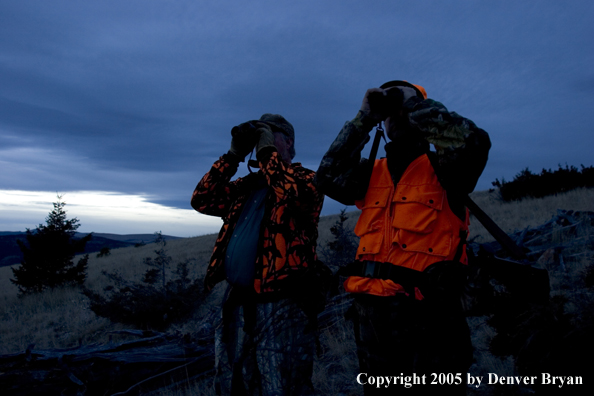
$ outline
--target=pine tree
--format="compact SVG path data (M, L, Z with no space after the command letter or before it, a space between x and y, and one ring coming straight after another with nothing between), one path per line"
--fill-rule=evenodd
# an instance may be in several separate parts
M340 212L338 220L335 223L330 229L330 231L334 237L334 239L328 242L326 246L322 248L326 262L333 270L340 268L355 260L358 243L358 239L352 229L348 228L347 224L348 216L345 208Z
M73 263L74 255L83 251L87 242L93 237L91 233L80 239L74 239L75 232L80 226L78 218L67 219L64 208L66 203L62 201L62 196L58 196L57 202L53 203L54 209L47 217L45 225L41 224L33 231L26 229L26 242L19 240L17 242L23 255L20 267L12 269L15 278L10 281L17 286L21 294L40 292L46 289L65 285L82 284L86 277L88 254L82 257L77 264Z

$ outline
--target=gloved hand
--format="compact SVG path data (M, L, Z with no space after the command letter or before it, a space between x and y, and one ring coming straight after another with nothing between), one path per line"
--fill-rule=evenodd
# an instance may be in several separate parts
M392 114L398 114L402 107L403 99L403 94L401 90L397 88L388 89L386 90L379 88L373 88L367 90L363 100L362 105L360 110L365 114L371 117L376 123L384 120Z
M259 137L256 147L256 156L259 156L263 149L271 147L276 148L274 141L274 135L270 126L264 123L257 123L258 128L256 132Z
M256 144L258 138L257 127L255 126L253 121L249 122L246 122L232 128L231 132L232 136L231 146L229 152L237 156L240 160L242 162L248 154L252 151Z
M409 87L399 87L403 95L403 99L402 108L404 112L409 113L414 109L415 105L422 101L424 99L417 96L417 92L413 89Z
M402 95L402 103L406 102L409 99L413 97L419 97L417 96L417 92L416 90L410 87L404 86L403 86L396 88L391 88L394 89L398 89L401 91Z

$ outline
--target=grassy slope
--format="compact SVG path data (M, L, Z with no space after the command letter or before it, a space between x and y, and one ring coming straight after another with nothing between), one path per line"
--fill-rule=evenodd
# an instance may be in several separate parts
M482 191L473 193L471 197L505 232L510 233L530 227L536 227L546 222L556 215L558 209L578 211L594 211L594 189L578 189L567 193L538 199L528 198L519 202L505 203L501 201L497 192ZM481 243L494 240L477 220L471 216L470 237L481 236L475 241Z
M76 289L60 289L22 298L17 298L16 287L8 281L12 276L9 266L0 269L0 354L23 351L33 342L37 348L52 348L76 346L80 343L105 342L110 336L105 332L125 327L97 316L87 308L86 298ZM541 224L550 219L558 209L594 211L594 189L572 191L562 195L513 203L502 203L497 197L497 193L479 192L473 194L474 200L507 232ZM146 268L142 263L142 258L152 256L153 244L141 247L114 249L109 257L97 258L93 255L90 259L87 286L100 291L106 284L106 279L100 271L118 271L124 278L138 280ZM169 241L167 245L169 255L173 256L173 263L184 260L191 260L194 276L203 276L216 235L207 235L186 239ZM348 376L357 369L352 335L347 326L322 334L322 340L328 348L326 356L340 357L338 370ZM184 332L194 332L205 314L217 309L225 285L219 285L192 319L175 329ZM323 368L324 362L324 358L318 365L315 382L326 394L335 394L336 389L345 378L334 375L329 378ZM509 362L484 355L482 364L489 365L491 372L509 373ZM322 218L320 222L320 246L331 238L329 230L339 216L335 215ZM484 350L486 341L491 336L489 328L479 323L475 328L481 328L482 334L474 336L475 347ZM486 231L475 220L471 227L472 236L480 235L479 242L485 242L491 239ZM359 211L349 212L349 224L353 227Z

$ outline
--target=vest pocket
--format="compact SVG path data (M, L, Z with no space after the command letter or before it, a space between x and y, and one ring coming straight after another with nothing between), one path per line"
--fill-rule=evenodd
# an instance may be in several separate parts
M435 223L442 209L444 200L444 192L437 186L418 186L398 185L393 198L393 215L392 226L397 229L401 229L423 234L427 234L433 232Z
M404 251L427 254L428 255L441 257L445 259L450 253L452 248L453 238L451 230L447 229L427 234L421 234L403 229L395 230L394 238L392 242L400 247Z
M363 203L360 207L362 211L354 230L355 233L360 239L357 255L366 254L374 254L380 251L383 238L383 228L385 224L386 208L389 203L389 199L391 195L391 187L369 187Z
M369 254L376 254L380 252L381 246L383 239L383 234L380 230L375 232L364 234L360 239L359 244L356 255L358 258L362 255Z
M399 245L402 250L407 251L427 254L433 256L446 257L450 252L452 241L452 230L444 224L438 220L442 213L445 197L445 193L439 186L427 185L420 186L398 185L392 201L394 213L392 221L394 232L393 243Z
M357 205L362 211L362 212L354 230L355 234L360 237L368 233L382 228L385 221L385 210L390 196L391 188L389 187L369 187L362 206Z

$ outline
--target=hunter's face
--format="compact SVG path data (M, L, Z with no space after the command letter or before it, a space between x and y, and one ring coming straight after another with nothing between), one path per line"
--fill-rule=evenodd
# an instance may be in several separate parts
M407 132L407 128L408 124L405 119L405 115L399 114L399 115L389 117L384 121L386 133L390 140L394 140L403 135Z
M292 139L286 138L284 134L280 132L274 131L274 144L282 160L287 164L291 164L290 148L293 143Z
M401 108L398 113L391 116L387 118L384 122L387 134L390 139L394 140L403 135L407 133L408 129L408 123L407 116ZM402 86L389 88L386 91L393 89L400 89L403 94L403 104L412 97L417 96L416 90L410 87Z

